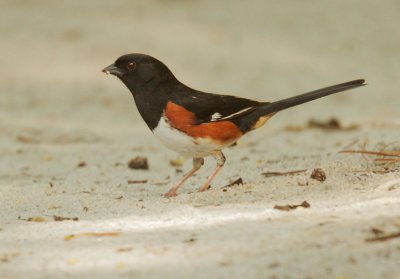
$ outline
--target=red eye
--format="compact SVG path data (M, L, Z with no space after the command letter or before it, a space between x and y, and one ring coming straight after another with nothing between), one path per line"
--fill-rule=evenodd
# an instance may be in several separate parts
M134 62L130 62L128 63L127 63L126 67L128 71L132 71L135 70L136 66L136 63Z

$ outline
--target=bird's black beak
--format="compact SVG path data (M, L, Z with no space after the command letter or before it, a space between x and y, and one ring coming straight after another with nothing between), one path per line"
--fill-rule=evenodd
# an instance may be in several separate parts
M108 66L101 71L107 74L111 74L116 76L119 77L123 75L123 72L114 64L112 64Z

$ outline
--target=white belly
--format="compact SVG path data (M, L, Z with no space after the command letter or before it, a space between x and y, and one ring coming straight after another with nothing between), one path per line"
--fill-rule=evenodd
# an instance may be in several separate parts
M203 157L211 155L217 151L219 151L226 146L218 143L206 138L197 138L195 139L178 130L171 127L167 121L166 122L163 116L160 120L157 127L153 131L154 135L160 139L168 148L177 152L186 157Z

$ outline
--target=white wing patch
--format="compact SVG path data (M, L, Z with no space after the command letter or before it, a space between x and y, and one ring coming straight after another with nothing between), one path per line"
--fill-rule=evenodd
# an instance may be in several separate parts
M219 113L218 112L214 113L211 117L211 121L216 121L220 119L222 115Z
M244 109L243 109L239 111L229 115L219 119L221 120L228 119L234 117L232 116L238 115L247 111L250 109L254 108L253 107L249 107Z
M211 122L220 120L224 120L228 119L245 112L253 108L254 107L250 107L246 108L234 113L227 116L222 117L222 115L218 112L215 113L211 115Z

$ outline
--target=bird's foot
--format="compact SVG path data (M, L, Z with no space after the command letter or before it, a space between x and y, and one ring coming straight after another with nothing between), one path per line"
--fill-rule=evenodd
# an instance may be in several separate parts
M207 184L205 184L199 188L198 192L204 192L210 189L211 187L211 185Z
M177 195L176 190L174 189L169 190L166 194L165 192L164 196L166 198L176 197Z

